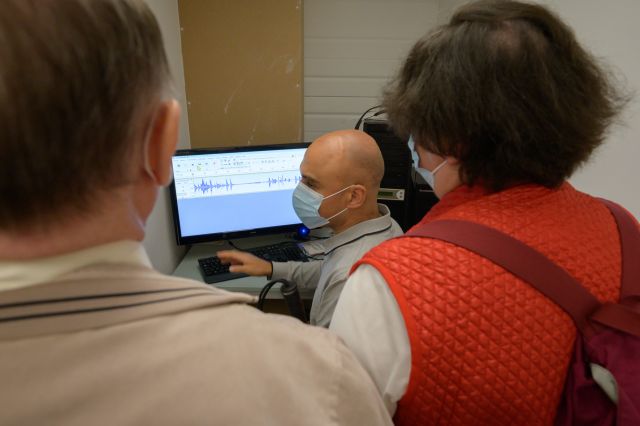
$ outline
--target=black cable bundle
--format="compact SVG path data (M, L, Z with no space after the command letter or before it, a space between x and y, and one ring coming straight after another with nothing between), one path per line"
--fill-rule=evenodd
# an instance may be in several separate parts
M304 306L298 290L296 284L284 279L269 281L263 288L260 293L258 301L256 306L259 310L264 311L264 304L267 294L276 283L281 283L280 290L289 310L290 314L303 322L308 323L308 320Z
M366 115L369 112L382 107L382 105L377 105L375 106L370 108L363 113L358 120L354 128L354 129L358 130ZM373 113L372 117L375 117L382 114L386 112L387 111L383 109L384 110L377 111L374 115Z

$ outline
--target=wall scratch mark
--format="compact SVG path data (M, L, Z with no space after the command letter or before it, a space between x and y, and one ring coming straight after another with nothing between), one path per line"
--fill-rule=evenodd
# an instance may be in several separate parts
M286 71L285 69L286 74L290 74L294 69L295 66L297 62L298 61L292 58L288 58L290 59L287 62Z
M261 118L261 111L262 110L258 109L258 115L255 121L249 138L247 141L247 145L251 145L253 143L256 129Z
M228 109L234 98L239 89L243 86L245 80L244 79L240 81L240 82L236 87L228 99L225 105L224 110L225 116L228 112Z

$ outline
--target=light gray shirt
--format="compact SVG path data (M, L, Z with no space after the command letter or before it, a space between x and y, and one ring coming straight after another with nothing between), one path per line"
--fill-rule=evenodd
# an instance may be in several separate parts
M388 206L378 204L379 211L382 216L359 223L340 233L320 242L314 242L305 248L313 258L308 262L273 262L273 272L271 280L285 279L296 283L299 288L316 288L314 295L310 316L310 324L325 327L329 326L336 305L353 264L371 249L386 240L403 234L402 228L391 218Z

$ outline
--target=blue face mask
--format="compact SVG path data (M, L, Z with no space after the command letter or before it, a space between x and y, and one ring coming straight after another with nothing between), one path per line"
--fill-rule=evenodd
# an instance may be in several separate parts
M419 166L420 157L415 149L415 143L412 136L410 136L408 142L408 146L411 152L414 167L417 172L433 190L434 189L435 179L435 174L448 162L445 160L440 164L432 171L426 169Z
M326 218L320 216L319 209L323 201L340 193L350 188L352 185L348 186L341 190L325 197L321 194L313 190L300 181L293 193L292 202L294 210L304 225L309 229L313 229L328 225L330 220L346 211L348 207L330 217Z

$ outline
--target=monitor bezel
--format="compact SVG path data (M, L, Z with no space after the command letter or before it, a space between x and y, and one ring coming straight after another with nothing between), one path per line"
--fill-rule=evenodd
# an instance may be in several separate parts
M179 213L174 179L172 170L172 178L169 188L171 203L173 224L176 237L176 241L178 245L188 245L223 240L243 238L260 235L296 231L302 226L302 223L270 227L259 228L247 230L206 234L191 236L182 236L181 233ZM302 148L308 148L310 142L298 142L296 143L290 143L263 145L252 145L232 147L208 148L200 148L180 149L175 152L174 157L192 155L224 154L246 152L256 152L270 150L280 150Z

